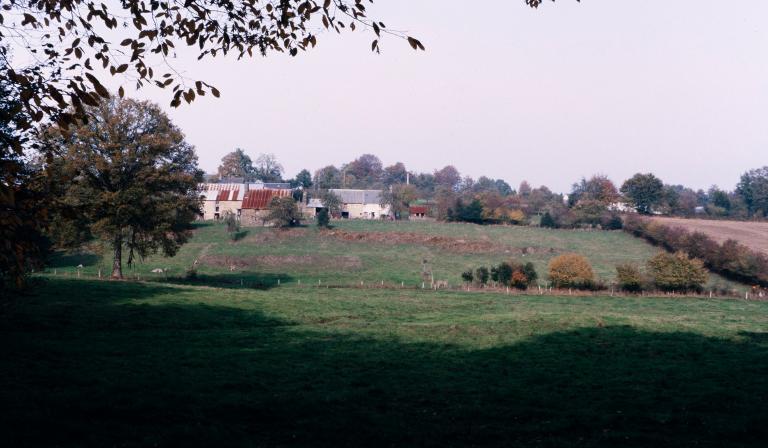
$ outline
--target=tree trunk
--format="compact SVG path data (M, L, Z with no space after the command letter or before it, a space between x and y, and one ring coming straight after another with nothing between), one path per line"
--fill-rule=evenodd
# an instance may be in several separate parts
M114 254L113 265L111 277L113 279L123 279L122 270L122 240L120 237L116 237L113 244Z

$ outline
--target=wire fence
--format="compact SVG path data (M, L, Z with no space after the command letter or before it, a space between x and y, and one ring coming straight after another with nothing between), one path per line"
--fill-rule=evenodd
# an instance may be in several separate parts
M484 285L468 284L453 284L443 281L431 281L414 282L383 280L375 281L365 280L343 281L323 279L281 277L253 279L247 276L238 277L234 275L202 277L202 278L172 275L167 271L149 273L129 272L117 281L132 282L146 282L179 285L245 289L270 289L278 287L369 290L373 289L423 291L447 291L486 294L500 294L517 296L623 297L673 297L696 298L726 298L763 301L768 300L768 290L755 287L738 290L726 290L706 289L698 292L650 290L635 292L625 291L615 286L598 290L583 290L572 288L556 288L546 284L538 284L525 289L489 284ZM80 268L59 269L53 268L37 274L58 278L109 281L114 281L105 270Z

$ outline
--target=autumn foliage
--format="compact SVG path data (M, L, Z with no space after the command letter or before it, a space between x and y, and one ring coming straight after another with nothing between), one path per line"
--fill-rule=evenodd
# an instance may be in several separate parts
M667 291L675 291L688 292L690 291L699 292L708 279L708 274L703 262L697 259L691 258L686 254L682 252L678 252L671 254L665 252L661 252L648 261L648 269L654 283L659 289Z
M549 264L549 278L553 285L557 287L570 287L582 289L592 289L595 285L594 273L588 260L584 257L580 255L572 253L567 253L556 257L551 260Z
M682 251L692 257L700 259L707 268L728 278L735 280L764 286L768 286L768 260L767 256L733 240L728 240L720 244L701 232L690 232L680 227L668 226L643 217L630 216L625 219L624 230L636 236L643 238L652 243L673 252Z

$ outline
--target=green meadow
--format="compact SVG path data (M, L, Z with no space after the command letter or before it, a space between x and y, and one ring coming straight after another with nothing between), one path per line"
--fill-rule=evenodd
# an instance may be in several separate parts
M206 223L197 225L194 236L174 258L154 256L123 270L127 276L151 281L182 280L193 267L200 283L222 286L239 284L271 286L279 284L330 284L339 286L384 284L390 286L420 287L425 278L445 281L454 288L461 285L461 272L484 265L488 267L509 259L534 262L539 275L539 283L546 287L547 264L552 257L567 252L575 252L588 257L598 278L609 284L615 280L615 265L622 263L642 264L660 250L621 231L556 230L521 226L482 226L460 223L363 221L344 220L335 222L332 230L319 230L313 226L282 230L260 227L242 229L235 242L229 237L223 224ZM95 247L89 252L61 255L48 270L49 274L76 276L79 268L81 277L97 277L99 269L106 277L111 267L110 250ZM708 284L709 289L746 289L713 274ZM163 273L152 273L158 269L168 270ZM421 276L425 269L431 276Z
M97 280L97 271L110 265L96 246L80 253L60 254L48 270L33 277L34 288L0 307L0 433L4 446L239 446L319 446L323 447L398 446L672 447L765 446L768 430L768 302L728 299L585 296L509 295L503 292L420 289L424 259L436 278L458 283L461 270L510 258L533 261L543 276L548 258L569 250L587 255L600 277L610 281L616 262L643 261L657 250L621 232L552 231L528 228L419 223L342 222L328 232L308 227L290 230L246 229L233 243L220 225L199 225L193 238L175 258L153 257L125 272L135 277L125 281ZM361 281L369 285L383 280L389 288L349 288ZM155 268L169 268L167 273L151 273ZM185 273L194 266L194 279Z
M718 299L521 296L442 291L330 288L284 286L261 290L135 282L114 282L48 277L30 294L3 308L0 317L0 402L4 403L0 428L5 446L468 446L764 446L768 432L768 303Z

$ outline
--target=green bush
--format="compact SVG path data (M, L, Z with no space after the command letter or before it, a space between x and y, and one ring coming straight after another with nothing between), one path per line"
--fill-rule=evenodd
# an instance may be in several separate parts
M328 228L330 223L330 216L327 208L321 208L317 215L317 226L323 228Z
M701 291L708 278L708 274L701 260L689 258L687 254L680 252L673 254L663 252L658 254L648 261L648 269L655 285L660 289L667 291L678 291L682 292L695 291Z
M551 214L547 211L548 212L545 212L540 221L540 226L546 228L558 228L557 224Z
M275 227L282 228L296 226L300 224L301 214L295 202L292 197L276 197L271 200L269 213L267 220L272 223Z
M625 291L632 292L640 292L643 288L643 278L639 268L635 265L631 264L622 264L616 266L617 276L617 281L620 288Z
M463 281L469 283L473 282L474 278L473 272L471 269L466 271L461 274L461 277Z
M489 269L484 266L482 266L476 269L474 277L477 282L482 285L487 284L490 274Z

